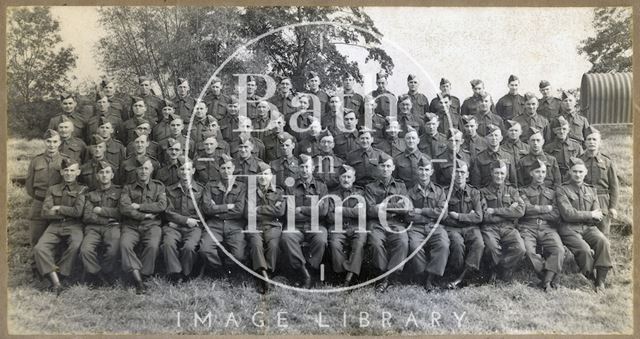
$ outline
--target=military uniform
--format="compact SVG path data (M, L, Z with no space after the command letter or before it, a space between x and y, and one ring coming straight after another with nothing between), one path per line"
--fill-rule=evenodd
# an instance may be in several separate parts
M180 168L182 164L178 159L174 162L168 161L165 165L158 169L155 175L155 178L167 186L171 186L179 183L180 179Z
M273 173L276 177L276 184L283 187L285 179L290 178L296 179L298 175L299 167L299 163L297 158L292 155L291 157L282 157L278 159L271 161L269 164L273 171Z
M322 116L324 116L325 112L329 109L328 104L328 103L330 99L326 92L323 90L319 89L318 91L314 92L310 90L309 93L314 95L319 99L320 103L319 111ZM314 110L314 100L310 100L309 110Z
M187 137L181 134L177 136L171 136L162 140L157 143L157 150L158 158L161 163L164 163L168 161L167 151L170 147L170 139L173 139L181 144L181 153L183 156L187 147ZM194 139L190 136L188 143L188 150L187 154L191 159L195 153L196 149L196 144ZM150 142L150 148L152 143L154 142Z
M329 246L331 254L331 259L333 271L337 273L341 273L347 271L359 275L361 270L362 262L364 254L364 248L367 238L366 227L366 223L362 225L361 231L358 224L360 212L366 220L366 211L363 205L361 209L357 207L358 201L356 198L344 200L351 196L360 197L364 197L364 191L361 187L353 186L349 189L339 186L334 190L329 193L338 196L343 200L342 209L342 232L336 232L335 223L336 214L335 211L335 201L332 199L328 199L329 206L327 216L327 225L329 229Z
M562 184L562 179L558 165L558 163L555 157L543 152L537 155L532 153L532 152L521 158L517 165L519 173L518 174L519 185L522 187L530 184L532 179L530 173L531 168L535 162L539 160L546 164L547 170L547 174L545 180L545 184L549 187L556 187Z
M453 112L460 116L461 113L461 108L460 99L454 96L450 95L449 94L450 102L450 106ZM441 101L439 96L436 96L435 98L431 100L430 104L429 109L430 112L435 113L439 112L442 106Z
M485 246L479 226L483 218L482 198L480 192L475 188L469 185L465 185L463 189L455 186L448 202L448 212L455 212L459 214L458 220L448 217L443 221L450 240L450 254L448 260L448 265L456 271L462 270L463 266L477 270L479 268Z
M137 179L137 175L136 170L138 166L136 163L138 155L132 154L122 163L118 170L117 178L116 182L122 185L130 184L134 184ZM155 158L149 157L152 163L155 171L161 168L160 164ZM148 157L146 154L142 156Z
M160 145L156 142L149 139L149 144L146 150L146 155L155 159L164 159L163 152L166 152L166 150L161 149ZM126 154L135 154L136 150L135 149L135 140L129 143L126 147ZM159 160L159 162L165 162L160 160Z
M519 115L524 113L525 102L525 98L520 94L512 94L508 93L498 100L495 106L495 110L498 116L500 116L503 120L512 119Z
M255 130L251 132L254 137L263 141L265 136L271 133L271 130L267 129L271 120L270 116L268 115L266 116L257 116L252 119L252 128ZM262 131L255 131L260 130Z
M474 94L474 95L464 100L463 105L462 103L460 114L463 115L475 115L480 114L479 109L480 103L484 100L481 96ZM490 109L492 113L494 110L494 106L492 102Z
M332 152L327 153L321 152L314 156L313 161L315 167L314 172L314 176L325 183L328 190L332 190L337 189L340 183L339 178L339 168L345 164L345 161L341 158L337 156Z
M578 141L567 137L565 140L560 140L556 137L549 143L544 146L544 152L556 158L563 183L564 182L568 181L570 177L568 162L570 158L580 156L583 152L581 145Z
M109 103L111 108L113 108L120 116L123 121L127 120L127 119L131 118L131 114L130 109L132 105L132 98L128 94L116 93L114 95L108 98Z
M171 130L169 126L169 119L163 119L163 120L157 123L152 129L151 135L150 135L152 140L157 142L165 139L171 136Z
M413 151L405 150L405 152L399 154L394 157L394 162L395 166L394 177L401 180L410 187L414 186L417 181L418 162L424 154L417 149Z
M561 109L561 100L557 98L549 96L549 97L539 99L539 105L536 112L549 121L550 121L560 115ZM524 125L523 128L524 131Z
M319 141L320 143L320 135L316 136L309 134L306 137L298 141L296 145L295 155L298 156L302 154L308 154L306 155L314 156L320 152Z
M503 131L505 132L504 123L501 117L495 114L490 111L484 113L479 113L474 116L478 124L477 134L481 136L486 136L489 131L489 127L488 126L492 124L497 126Z
M374 146L392 157L396 157L398 155L402 154L406 149L406 144L404 139L397 136L388 135L387 137L380 140L374 144Z
M473 186L478 187L483 187L489 185L491 182L491 164L497 160L501 160L507 164L507 181L516 187L518 184L518 176L516 168L516 164L512 162L512 155L501 147L495 152L488 148L478 154L477 158L472 163L470 167L470 181Z
M608 235L610 231L611 216L608 210L617 208L619 191L619 184L616 167L613 161L607 156L601 153L593 155L583 153L580 157L584 162L588 172L584 180L587 184L592 185L594 190L597 194L599 204L604 215L603 219L599 227L604 234Z
M397 99L394 94L387 90L382 91L377 89L368 94L373 98L374 98L377 105L374 112L383 116L386 117L390 116L391 108L392 105L397 105Z
M356 184L362 186L376 180L379 174L378 165L378 159L381 154L387 154L377 148L371 147L370 149L366 150L362 148L357 149L349 153L347 157L346 162L356 170Z
M398 111L397 120L400 126L401 132L399 133L399 137L403 137L409 129L408 126L410 126L417 131L420 136L425 132L424 127L424 120L420 117L417 116L410 113L406 114Z
M189 131L190 138L196 143L198 143L204 140L206 134L205 132L209 130L209 119L206 115L204 118L199 118L195 116L190 130ZM188 127L189 121L185 121L185 127ZM194 147L191 144L190 147Z
M443 187L448 188L451 184L453 177L453 168L455 160L461 160L468 164L472 161L469 153L467 150L461 149L454 155L452 149L448 149L439 157L441 161L435 162L433 163L434 167L434 177L437 184Z
M336 156L344 159L352 150L359 148L358 130L354 129L353 131L347 132L337 132L334 137L335 145L333 150Z
M447 146L448 140L443 134L437 132L433 135L423 134L420 137L420 141L418 146L419 150L434 160L436 158L447 150Z
M141 182L137 180L133 183L124 186L119 205L119 209L123 217L123 223L120 243L122 267L125 272L130 272L137 270L144 275L150 275L154 273L156 260L161 238L161 213L166 210L168 203L164 184L159 181L150 179L148 183ZM140 259L134 250L139 241L143 243L143 250ZM131 203L136 203L140 205L139 209L133 209ZM144 214L152 214L154 218L146 219Z
M486 139L477 134L473 136L464 135L464 141L461 148L467 151L470 155L472 159L476 159L480 153L488 148L488 143Z
M227 107L230 101L230 97L224 94L214 95L211 93L209 93L204 100L206 102L208 110L208 114L210 114L216 118L216 119L220 120L227 115Z
M158 121L162 120L162 110L165 104L164 100L159 97L152 94L145 95L141 93L139 98L142 98L145 103L146 107L146 116L148 120L154 123L158 122Z
M88 188L88 190L94 190L98 188L99 184L96 177L96 173L100 170L100 166L99 162L107 159L97 159L93 158L80 166L80 174L78 177L78 182L82 184ZM117 173L117 168L112 163L112 167L114 174Z
M229 143L233 142L235 140L239 140L239 132L233 132L238 130L239 124L239 115L226 114L223 118L220 119L220 132L223 139Z
M196 99L188 95L184 97L175 96L172 100L175 105L175 112L186 122L190 121L191 116L196 104Z
M566 112L563 112L562 115L569 123L569 138L574 139L582 144L585 140L587 135L587 129L589 126L588 120L577 112L570 113Z
M59 147L60 153L64 154L75 160L81 164L86 156L86 144L82 139L72 136L65 140L61 138L61 143Z
M365 116L364 115L364 99L361 94L356 93L352 90L353 91L344 91L343 96L344 108L349 109L355 112L359 123L358 127L362 127L364 123Z
M289 121L291 115L297 111L299 108L293 105L293 99L294 99L293 95L289 93L284 97L279 93L277 93L267 100L274 105L281 114L285 117L285 121Z
M513 163L517 164L520 159L530 153L530 148L528 144L524 142L519 139L515 141L505 137L501 144L501 148L510 153L512 156Z
M427 97L423 94L418 92L413 93L409 92L404 95L409 96L412 104L411 113L419 117L424 116L429 110L429 101Z
M58 130L58 126L63 120L63 118L68 118L72 122L74 127L73 136L84 140L86 136L86 120L81 113L75 110L70 113L61 113L51 118L48 125L48 129Z
M264 159L265 155L265 145L261 140L254 137L249 137L252 142L253 146L252 154L259 159ZM233 158L238 158L239 156L238 151L239 147L242 143L241 139L236 139L228 142L230 156Z
M551 132L549 126L549 120L543 116L537 113L533 115L529 115L526 113L524 113L514 117L513 120L517 122L521 125L522 131L520 138L523 142L527 142L532 133L530 128L534 128L544 132L543 134L547 140L552 140L549 137Z
M234 175L257 175L260 173L258 164L263 162L261 160L252 155L252 156L247 159L234 158L233 162L235 167ZM236 178L244 183L248 182L246 177Z
M148 120L144 117L139 118L137 117L133 117L125 121L122 125L122 132L119 134L123 137L120 141L124 144L128 144L138 137L136 130L137 127L144 122L149 123L151 129L155 128L155 124L151 121Z
M100 113L89 118L86 125L87 138L94 134L96 134L99 127L103 124L105 120L111 123L114 131L113 137L117 139L120 138L119 134L122 130L123 119L121 121L121 117L117 111L111 109L105 114Z
M203 154L200 156L196 156L194 163L195 172L194 177L195 180L205 186L209 181L216 181L221 179L219 165L221 160L220 158L221 154L223 154L221 149L217 148L215 153L213 155Z
M455 129L462 130L463 125L462 118L459 114L455 112L453 107L450 107L449 115L445 114L445 112L441 110L436 112L432 112L437 116L440 123L438 127L438 132L446 135L451 129Z
M126 149L123 144L119 141L111 138L105 141L105 145L106 143L105 159L111 163L118 169L120 165L126 158Z
M256 224L256 229L259 233L248 232L246 235L253 269L258 272L262 270L271 272L275 271L277 261L279 252L279 246L282 229L282 219L285 213L286 207L285 201L283 196L284 192L281 188L268 185L264 190L259 186L255 193L256 195L255 202ZM249 208L252 207L250 202Z
M47 190L42 208L42 218L51 221L34 248L34 253L36 266L41 275L46 275L52 272L58 272L65 276L69 276L77 259L79 250L83 239L83 225L81 221L85 199L85 187L74 182L70 183L63 182L52 186ZM62 241L66 241L66 247L59 261L55 260L56 248ZM61 206L57 213L51 209L55 206Z

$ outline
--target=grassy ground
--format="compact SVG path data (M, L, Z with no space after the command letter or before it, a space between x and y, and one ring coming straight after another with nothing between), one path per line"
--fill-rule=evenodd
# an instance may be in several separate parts
M236 278L196 279L175 287L157 276L148 281L149 293L138 297L128 285L94 289L78 284L72 285L58 298L43 290L45 282L32 281L28 263L28 222L20 218L26 214L30 201L22 188L10 184L8 188L9 214L8 233L9 245L8 310L9 332L15 334L40 334L130 333L229 334L337 334L360 335L489 333L525 334L530 333L632 333L632 237L616 233L611 236L612 249L616 266L609 279L611 286L604 294L593 294L589 281L575 273L575 266L570 259L565 264L567 272L561 279L561 287L547 294L529 285L529 281L535 281L529 269L525 268L516 273L516 281L510 284L474 285L455 291L441 290L428 295L419 285L409 284L391 287L387 293L378 296L370 286L349 293L329 294L303 294L275 287L266 297L256 294L252 280L243 281ZM631 158L631 136L617 131L615 135L607 136L606 152L618 163L622 187L619 211L627 221L632 217ZM39 154L37 145L25 140L9 140L9 175L26 170L25 161L17 161L23 154ZM210 311L211 327L207 322L194 324L194 311L204 320ZM256 325L264 320L264 327L256 326L252 320L254 313ZM320 312L322 319L323 328L318 322ZM346 313L346 327L342 322ZM278 326L278 313L282 319Z

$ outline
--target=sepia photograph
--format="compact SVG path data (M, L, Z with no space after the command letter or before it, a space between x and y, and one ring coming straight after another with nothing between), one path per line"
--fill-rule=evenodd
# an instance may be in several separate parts
M185 6L96 6L5 6L6 112L6 261L1 264L6 275L6 335L156 335L267 336L530 335L634 335L633 150L633 68L633 7L508 7L310 6Z

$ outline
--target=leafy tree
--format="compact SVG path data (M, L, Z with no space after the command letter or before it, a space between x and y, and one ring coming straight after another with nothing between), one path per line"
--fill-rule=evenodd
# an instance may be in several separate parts
M585 54L592 65L590 72L598 73L609 72L630 72L632 69L632 52L631 29L632 25L631 18L631 12L628 8L614 7L596 8L594 12L593 24L596 31L596 36L582 40L578 48L579 54Z

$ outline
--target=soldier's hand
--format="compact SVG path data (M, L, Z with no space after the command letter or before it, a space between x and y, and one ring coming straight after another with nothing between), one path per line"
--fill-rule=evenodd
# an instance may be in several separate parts
M155 217L155 215L153 214L148 213L144 215L144 219L154 219Z
M226 208L230 210L235 208L235 204L227 204L226 206L228 207Z
M549 213L553 211L553 206L551 205L544 205L542 211L542 212Z
M449 216L454 219L458 220L459 218L459 213L457 212L451 211L450 213L449 211Z
M140 207L140 205L136 203L132 203L131 206L133 209L138 210Z
M487 208L486 212L485 213L490 215L494 214L495 210L492 208Z
M603 216L603 214L601 210L591 211L592 218L593 218L599 221L602 220Z
M188 227L196 227L198 224L199 220L197 219L192 218L188 218L186 222Z
M93 213L98 214L102 213L102 208L98 206L97 206L93 208Z
M609 211L610 215L612 219L617 219L618 215L617 210L613 208L610 208Z

